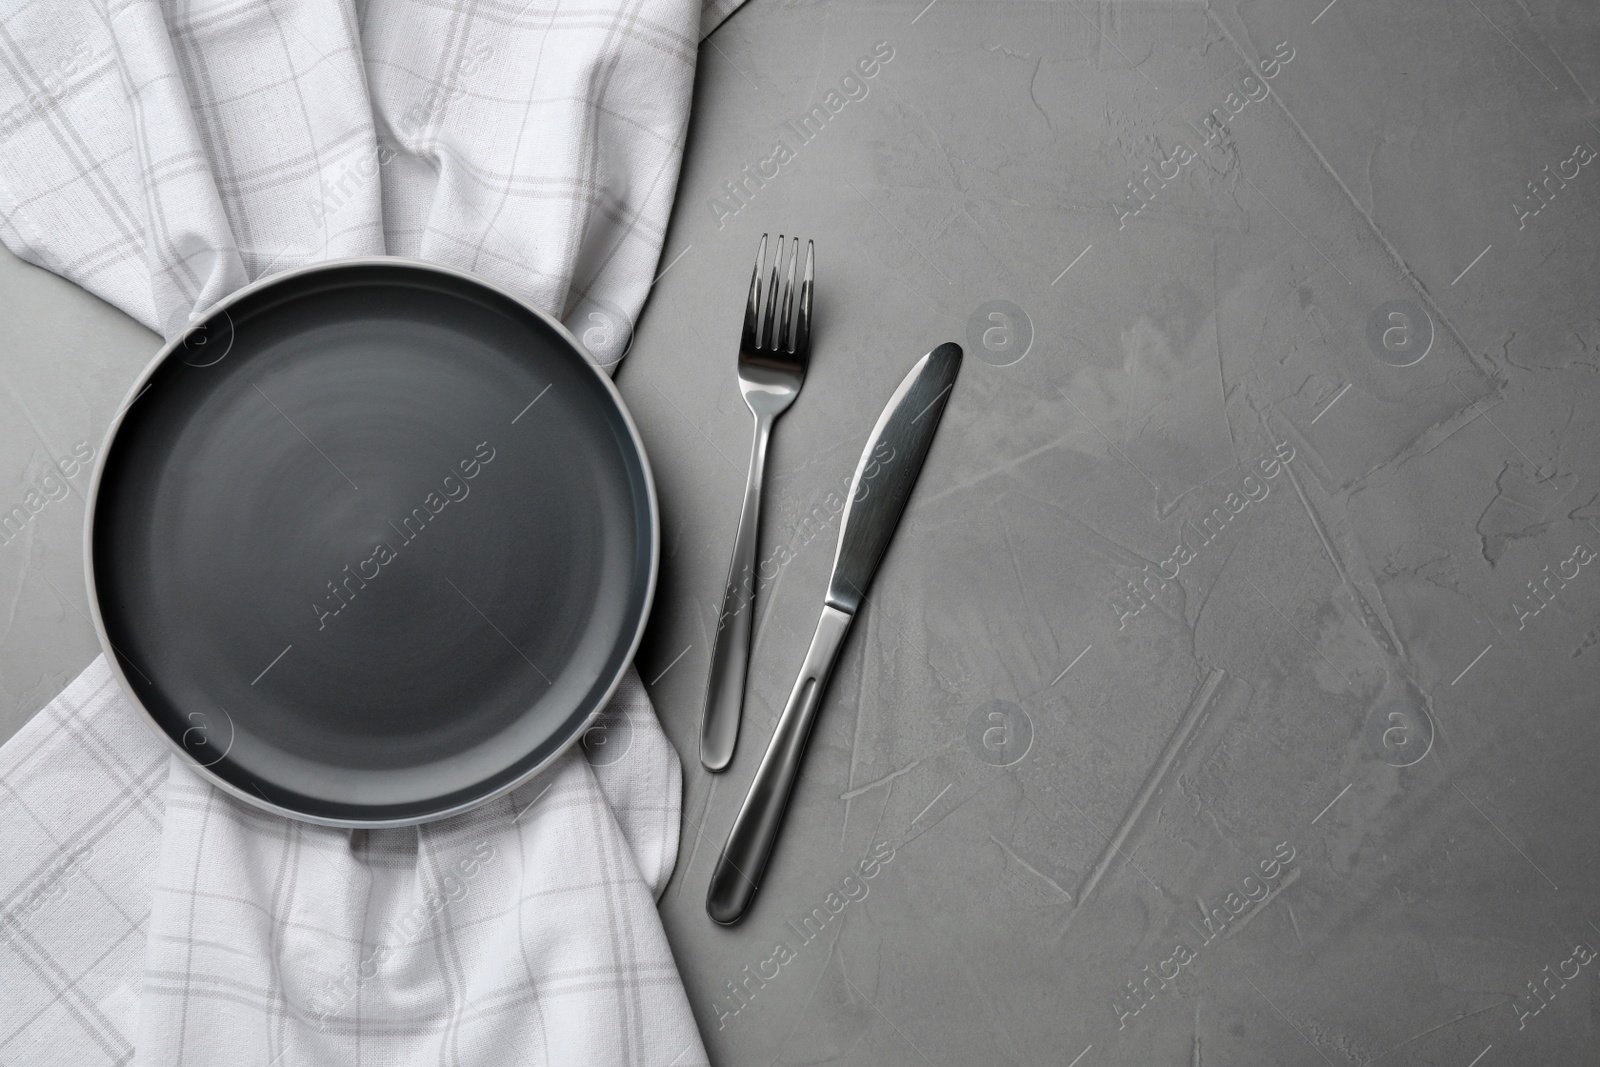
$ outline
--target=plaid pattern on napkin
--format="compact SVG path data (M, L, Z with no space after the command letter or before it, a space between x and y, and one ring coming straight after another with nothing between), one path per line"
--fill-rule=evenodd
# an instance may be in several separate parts
M4 0L0 15L0 237L19 257L70 278L168 338L183 333L193 315L254 279L315 260L384 253L422 258L479 273L580 328L601 365L619 360L655 273L676 188L699 41L739 0L464 0L270 0L41 2Z
M608 709L608 748L575 749L534 782L474 812L416 829L334 830L268 816L215 790L160 743L119 691L101 658L0 751L0 1064L283 1066L306 1064L705 1064L705 1055L654 906L677 854L681 767L633 670ZM677 181L699 42L740 0L368 0L89 0L82 4L0 0L0 237L18 256L69 278L171 339L211 304L256 278L313 261L355 255L404 254L471 270L563 318L606 369L620 361L657 266Z
M210 786L152 735L100 658L0 750L0 836L7 858L0 875L0 1061L7 1064L162 1065L437 1064L704 1065L707 1061L654 905L675 859L681 783L678 762L632 669L602 719L612 751L575 748L539 779L467 814L421 827L356 832L305 824L259 812Z

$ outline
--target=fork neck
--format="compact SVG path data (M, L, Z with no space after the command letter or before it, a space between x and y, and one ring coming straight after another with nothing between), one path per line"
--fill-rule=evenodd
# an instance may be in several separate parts
M759 410L752 405L752 413L754 421L754 433L753 437L751 471L753 479L759 480L764 464L773 426L780 413L772 410Z

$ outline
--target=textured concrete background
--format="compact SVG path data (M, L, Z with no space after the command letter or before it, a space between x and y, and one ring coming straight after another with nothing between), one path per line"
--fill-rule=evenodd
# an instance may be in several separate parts
M1600 354L1600 9L1567 0L1257 3L790 4L753 0L704 43L690 146L657 287L618 380L650 448L664 506L662 590L638 664L686 767L684 850L661 908L714 1062L721 1064L1505 1065L1594 1062L1600 1016L1595 684L1600 677ZM702 910L707 876L815 626L837 531L836 506L874 418L911 361L944 339L970 354L912 504L839 664L763 894L741 927L717 929ZM803 393L775 431L760 558L783 561L759 595L745 730L733 768L713 779L696 762L696 725L751 432L733 373L740 306L758 236L770 230L816 239L819 276L814 360ZM55 461L98 439L156 340L69 284L0 255L0 503L19 501ZM85 475L0 550L0 731L13 731L93 658L79 553Z

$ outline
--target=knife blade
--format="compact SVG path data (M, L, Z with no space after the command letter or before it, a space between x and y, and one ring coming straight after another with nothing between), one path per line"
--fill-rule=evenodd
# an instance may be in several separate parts
M714 869L707 893L707 915L724 926L739 922L753 901L776 840L827 681L854 617L888 547L917 480L960 369L963 354L959 344L944 343L923 356L900 383L876 423L856 467L841 525L833 568L816 632L780 719Z

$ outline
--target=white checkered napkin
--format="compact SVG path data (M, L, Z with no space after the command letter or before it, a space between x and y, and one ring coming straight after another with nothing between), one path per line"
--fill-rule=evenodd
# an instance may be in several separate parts
M144 974L137 1059L149 1064L531 1064L580 1065L706 1063L694 1022L638 860L581 751L574 751L532 786L464 816L416 829L348 832L285 821L234 802L180 765L171 774ZM658 782L653 805L646 805L643 779L623 783L641 789L617 808L653 817L632 829L660 848L668 792ZM646 744L665 743L658 729L603 772L646 755ZM635 681L636 728L654 721Z
M127 706L103 659L99 659L0 749L0 1063L102 1065L132 1063L136 1009L171 754Z
M55 2L0 0L0 238L21 257L72 279L169 338L188 328L192 315L263 274L326 258L389 253L423 258L479 273L565 319L608 367L620 358L658 265L678 176L699 42L740 0L463 0L243 0Z
M260 813L211 787L153 736L98 659L0 752L0 1013L0 1064L194 1064L206 1067L369 1063L422 1064L697 1065L707 1061L652 899L664 888L676 853L681 769L632 670L603 717L606 742L574 750L531 784L468 814L419 828L356 832L313 826Z

